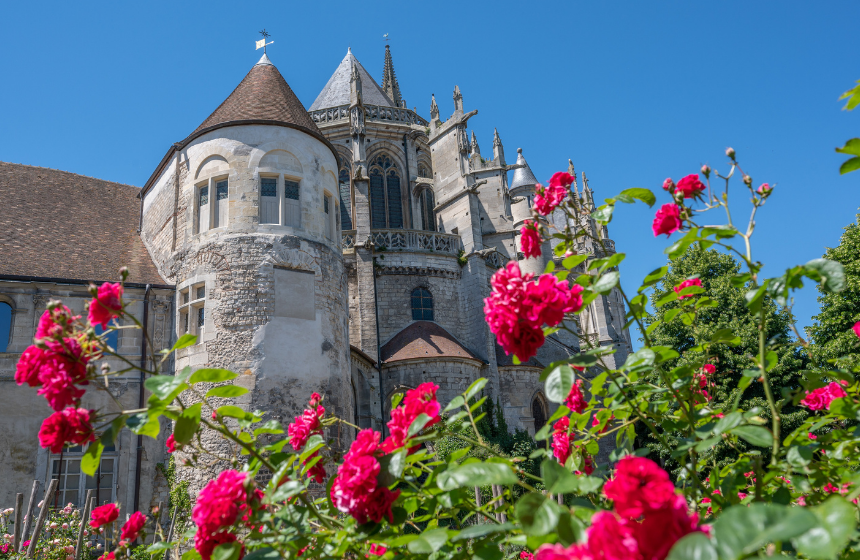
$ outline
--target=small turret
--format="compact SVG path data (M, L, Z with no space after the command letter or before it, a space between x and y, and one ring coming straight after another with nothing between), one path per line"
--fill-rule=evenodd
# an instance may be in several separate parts
M476 137L474 130L473 129L471 136L471 157L473 158L476 156L480 157L480 149Z
M397 79L395 73L389 45L386 44L382 88L392 101L396 107L406 107L406 102L402 99Z
M431 102L430 111L431 121L436 122L439 117L439 109L435 99L435 94L431 94Z
M502 142L498 133L497 129L494 129L493 152L493 159L501 165L506 165L504 157L504 152Z
M454 103L455 109L455 114L461 114L464 112L463 105L463 98L458 85L455 85L453 96Z

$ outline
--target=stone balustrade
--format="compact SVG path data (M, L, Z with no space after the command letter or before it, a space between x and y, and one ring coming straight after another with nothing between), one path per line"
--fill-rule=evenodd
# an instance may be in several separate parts
M371 241L378 252L382 247L386 251L422 252L434 252L456 257L461 248L461 241L458 235L419 230L393 229L376 229L371 231ZM342 248L345 253L352 253L356 245L363 245L364 241L357 239L356 230L344 230L342 234Z
M411 110L403 108L390 107L373 105L365 105L365 120L377 122L392 122L413 125L428 126L429 122ZM308 113L315 123L319 125L344 121L348 122L350 117L349 110L350 106L348 104L335 107L309 111Z

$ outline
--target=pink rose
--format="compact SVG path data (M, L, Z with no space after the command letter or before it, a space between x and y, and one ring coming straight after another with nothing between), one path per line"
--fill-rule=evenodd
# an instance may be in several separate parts
M69 443L77 445L81 445L95 440L95 436L91 422L95 415L95 410L67 408L59 412L56 412L44 420L39 432L39 439L42 447L50 449L52 453L60 453L65 444Z
M569 393L565 400L564 404L572 411L581 414L587 407L587 403L582 392L581 387L582 381L580 380L573 384Z
M541 237L535 222L531 220L526 220L521 230L521 237L520 241L522 250L526 258L535 258L541 256Z
M831 382L827 386L816 389L808 393L800 403L806 406L813 411L825 409L829 410L831 404L834 399L839 398L846 397L847 394L839 383Z
M701 279L697 278L693 278L682 281L683 282L673 288L676 293L680 293L682 291L686 288L691 286L695 286L702 287ZM689 294L685 295L682 295L678 297L679 300L694 296L694 294Z
M702 369L703 369L704 373L708 375L712 375L714 374L716 370L715 365L709 363L704 365Z
M668 236L681 228L682 224L680 217L680 211L677 205L672 203L666 203L657 211L652 226L655 237L665 233Z
M90 525L94 528L98 528L104 525L111 523L117 519L119 515L119 510L115 503L110 503L94 508L92 512Z
M691 174L682 178L678 183L676 187L676 192L680 192L685 199L694 198L705 189L705 185L700 181L697 174Z
M852 326L853 330L857 337L860 338L860 321L859 321Z
M627 456L618 461L615 476L604 484L604 494L610 499L614 501L615 509L619 515L633 519L637 518L645 513L667 507L674 499L676 495L674 486L671 481L667 472L654 462L642 457Z
M673 192L675 188L675 184L673 180L670 178L668 178L664 180L662 187L665 190L669 192Z
M17 364L16 368L15 379L18 385L26 384L32 387L40 386L40 382L38 378L40 369L45 359L45 352L33 344L27 348L22 354Z
M772 191L772 187L770 187L768 183L765 183L758 187L757 191L760 195L765 196L769 195Z
M122 313L122 304L123 286L119 283L103 283L98 289L97 295L91 302L89 306L89 313L88 317L91 324L95 325L100 324L102 328L106 328L109 321Z
M121 530L121 538L130 542L135 541L139 536L146 522L146 517L139 511L132 514L128 520L123 526Z

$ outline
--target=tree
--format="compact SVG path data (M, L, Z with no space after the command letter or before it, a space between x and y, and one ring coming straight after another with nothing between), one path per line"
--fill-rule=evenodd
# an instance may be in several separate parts
M674 367L700 359L700 354L688 351L720 329L729 329L741 342L734 346L723 344L715 345L711 361L717 372L711 376L713 384L707 389L714 409L728 408L736 397L738 383L745 369L754 368L750 357L758 353L758 338L756 318L751 315L745 303L744 294L746 290L735 286L732 281L740 269L739 263L730 255L714 250L704 250L695 244L670 264L669 271L652 295L652 305L668 294L683 281L692 278L700 278L705 293L693 297L709 297L717 303L712 307L701 307L697 312L698 316L691 326L679 313L673 318L666 315L681 305L678 300L658 307L648 319L649 325L661 320L650 335L654 344L674 348L682 355L668 365ZM792 344L789 314L768 298L764 304L767 318L767 339L778 338L786 343L777 347L778 363L769 373L774 392L778 398L783 388L794 389L798 387L798 380L808 358ZM748 410L758 406L762 417L770 417L763 387L760 382L753 382L741 395L740 410ZM788 433L802 423L807 414L805 410L789 404L781 413L784 433ZM645 437L646 445L670 466L679 467L669 458L673 449L666 449L653 436L640 428L638 434ZM721 465L736 459L737 453L724 443L718 443L715 456ZM680 443L676 436L668 434L671 445ZM762 454L769 457L769 450L762 449Z
M827 249L824 258L842 263L846 279L846 289L838 294L824 292L819 284L818 290L821 294L818 298L821 308L820 313L813 318L815 323L806 329L812 343L808 349L810 356L818 365L825 367L828 360L846 357L849 363L860 364L860 350L852 327L860 318L860 213L856 221L845 228L838 247Z

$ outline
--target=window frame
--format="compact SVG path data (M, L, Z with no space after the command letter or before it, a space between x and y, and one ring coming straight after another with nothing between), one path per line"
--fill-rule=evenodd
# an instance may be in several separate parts
M302 229L302 208L303 192L302 177L276 171L258 171L257 187L258 197L258 225L265 226L283 226L298 229ZM263 184L263 179L271 179L276 178L276 189L277 197L278 217L276 222L263 222L263 196L262 192ZM289 200L295 200L296 202L294 206L298 208L296 215L297 216L296 223L287 223L289 215L287 205ZM286 188L288 183L296 183L298 192L298 199L286 198ZM293 202L289 204L293 207Z
M81 508L86 497L86 490L98 488L98 505L116 502L119 468L119 453L115 446L113 449L106 448L102 453L96 475L100 477L111 476L110 486L104 487L97 483L94 488L89 488L86 480L96 478L85 475L80 467L80 463L86 452L82 445L64 449L62 453L53 453L49 454L48 470L50 477L59 479L57 492L54 497L55 502L60 509L71 501L66 497L68 492L77 492L77 501L73 502L77 508ZM78 476L77 489L69 489L68 484L68 476ZM105 461L112 461L111 473L101 473ZM77 463L76 472L70 474L68 464ZM110 489L110 495L104 496L103 491ZM55 470L55 466L58 462L60 466ZM53 507L52 503L49 507Z
M226 227L229 221L229 192L230 184L229 175L222 173L194 183L194 202L195 234L200 234L214 229L218 229ZM217 191L218 183L226 182L226 201L224 217L217 212L216 207L219 199ZM205 186L207 189L207 197L208 215L205 221L202 216L203 205L201 203L202 194L200 193ZM218 224L215 225L216 214L218 218Z
M410 292L410 307L413 321L435 321L434 299L429 289L424 286L417 286ZM416 297L420 305L416 308ZM429 301L429 306L424 305Z
M407 214L404 210L404 176L396 159L388 153L384 152L373 156L368 167L368 178L373 177L374 172L378 172L382 177L383 206L385 217L385 224L381 227L375 227L373 223L373 196L368 186L371 209L371 229L406 229L407 222L406 218ZM392 217L391 213L392 209L389 198L389 176L392 172L398 179L400 195L400 216L401 226L391 226ZM385 165L387 159L389 165Z
M341 232L355 229L354 210L354 195L351 174L349 167L345 166L341 166L338 172L337 182L338 186L338 197L340 209L339 216ZM343 188L344 183L346 186L348 200L344 200L343 195L344 195ZM348 228L344 222L344 217L349 221ZM342 181L344 174L346 181Z
M190 334L198 336L198 344L200 341L200 336L207 332L206 327L207 322L206 311L206 296L207 290L205 281L200 281L191 283L177 291L177 335ZM200 326L198 318L201 309L203 313L203 324ZM200 289L203 289L203 297L197 297Z
M419 211L422 221L422 226L425 231L437 232L437 229L435 212L433 209L435 206L435 194L431 188L424 188L418 193ZM426 198L427 196L431 197L431 203L429 207L429 216Z
M13 335L15 326L15 320L16 308L13 299L0 295L0 305L7 305L9 309L9 331L7 340L5 342L1 341L0 342L4 346L0 346L0 354L9 352L9 347L12 346Z

